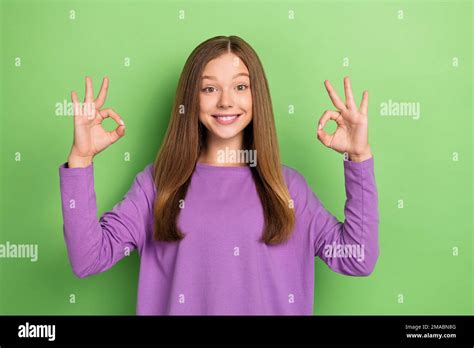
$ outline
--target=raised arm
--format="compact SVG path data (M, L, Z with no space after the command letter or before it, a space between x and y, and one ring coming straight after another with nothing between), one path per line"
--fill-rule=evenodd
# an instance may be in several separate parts
M367 276L373 272L378 258L379 252L378 227L379 223L378 198L374 172L374 158L372 157L361 162L344 161L344 169L346 200L344 210L345 220L341 222L327 210L308 185L302 176L298 175L295 187L297 194L297 211L304 225L306 225L313 241L314 255L319 257L334 271L342 274L356 276Z
M73 272L79 277L83 277L106 270L141 244L146 224L149 203L143 189L146 175L142 173L138 175L129 191L121 202L116 205L112 211L105 213L98 221L93 174L93 157L124 136L125 128L122 118L111 109L101 109L105 102L109 83L108 78L104 78L100 91L95 100L91 77L86 77L86 90L84 102L79 104L76 92L71 93L74 109L74 136L73 143L67 162L59 167L62 206L64 235ZM102 126L102 121L108 117L114 119L118 125L116 129L110 132L106 131Z
M311 193L306 193L306 201L309 211L314 242L315 254L325 261L331 269L337 272L349 275L369 275L373 270L379 254L378 235L379 216L378 211L378 200L374 169L374 160L368 141L368 92L364 90L360 107L355 104L349 77L344 77L345 104L339 97L327 79L324 84L331 100L337 110L328 110L324 112L319 121L317 137L325 146L345 155L344 169L346 196L345 211L345 219L343 223L339 221L327 211L316 196ZM325 123L332 118L337 124L336 131L330 135L324 131Z
M115 205L111 211L107 211L98 219L95 190L94 191L93 163L86 168L68 168L67 162L59 167L63 222L63 231L69 258L74 274L81 278L107 270L124 257L129 255L135 249L141 250L144 244L146 232L151 218L153 202L152 191L152 170L150 165L137 175L129 190L120 202Z

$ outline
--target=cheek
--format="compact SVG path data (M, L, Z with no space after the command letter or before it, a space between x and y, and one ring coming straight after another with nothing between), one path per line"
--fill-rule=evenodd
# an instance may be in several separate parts
M248 116L249 116L249 123L251 119L252 121L253 116L252 109L252 99L250 98L245 108L246 111Z
M201 95L200 100L200 109L201 113L205 113L209 111L210 109L211 102L210 101L211 98L207 97L202 97Z
M211 99L213 98L205 97L200 97L200 106L199 119L202 123L207 124L208 120L207 114L208 114L212 113L213 109L213 105Z
M252 97L250 93L240 97L239 100L239 106L243 109L249 114L251 114L252 108Z

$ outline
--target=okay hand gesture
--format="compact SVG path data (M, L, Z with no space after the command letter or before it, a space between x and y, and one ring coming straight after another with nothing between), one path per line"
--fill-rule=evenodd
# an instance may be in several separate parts
M368 92L364 91L362 100L359 109L354 101L349 77L344 78L345 103L343 103L327 79L325 82L325 86L333 105L339 110L328 110L324 112L319 121L319 126L317 132L318 139L326 146L340 153L347 152L350 160L357 161L362 161L371 157L372 155L368 141L368 118L367 114L368 102ZM337 124L337 129L333 134L329 135L323 129L329 119L335 120Z
M92 81L90 77L86 77L86 95L82 106L78 101L77 93L73 91L71 94L74 108L74 139L68 162L69 167L81 167L89 165L95 155L102 151L122 137L125 133L125 126L121 117L111 108L101 109L104 104L106 99L109 82L107 77L103 79L102 85L99 93L96 99L94 100ZM110 116L118 125L114 130L109 132L104 129L102 125L103 120Z

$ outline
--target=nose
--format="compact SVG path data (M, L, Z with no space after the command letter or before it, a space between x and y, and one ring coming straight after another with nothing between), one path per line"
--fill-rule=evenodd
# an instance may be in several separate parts
M227 108L232 107L232 97L229 92L225 89L224 89L220 95L218 102L218 108Z

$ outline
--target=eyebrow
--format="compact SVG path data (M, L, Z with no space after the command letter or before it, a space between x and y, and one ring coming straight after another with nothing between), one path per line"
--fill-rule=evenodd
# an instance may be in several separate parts
M207 79L216 80L218 79L214 76L205 75L200 78L202 79ZM250 76L246 73L239 73L235 75L234 74L233 79L235 79L237 77L241 76L245 76L249 77Z

